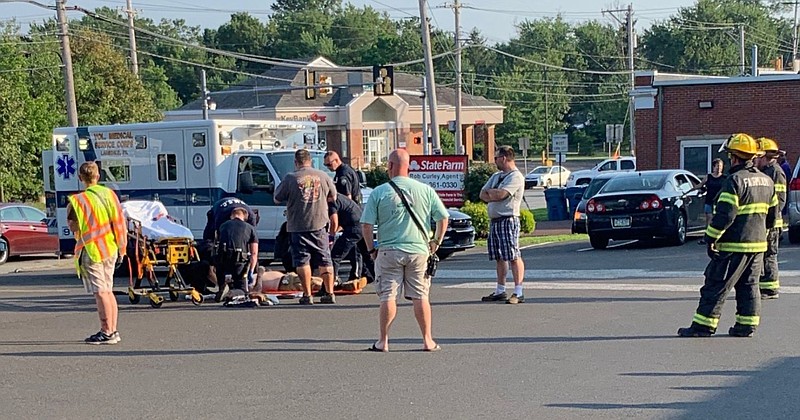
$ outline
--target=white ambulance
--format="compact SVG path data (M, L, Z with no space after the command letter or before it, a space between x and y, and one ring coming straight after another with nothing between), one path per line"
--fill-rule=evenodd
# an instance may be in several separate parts
M52 150L43 154L45 188L54 190L54 206L61 253L70 254L74 247L74 238L66 223L67 196L83 190L77 175L79 166L86 161L96 161L100 167L101 177L100 183L115 190L122 200L151 200L163 202L171 216L190 229L197 239L201 238L206 222L206 213L216 201L223 197L234 196L244 200L259 214L258 233L262 258L270 258L279 228L285 220L285 206L273 203L273 192L285 175L294 170L294 153L299 147L311 150L313 167L334 175L323 166L325 143L318 140L316 123L303 121L203 120L57 128L53 132Z

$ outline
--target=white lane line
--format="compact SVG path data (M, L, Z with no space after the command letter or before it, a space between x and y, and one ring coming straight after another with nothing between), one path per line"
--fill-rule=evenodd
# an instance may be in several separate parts
M545 243L533 244L527 246L521 247L520 246L520 250L522 250L535 247L547 245L555 243L556 242L543 242Z
M33 292L41 294L54 294L72 292L80 289L76 287L72 289L47 289L44 292L40 289L31 288L27 289L10 289L0 288L0 293L29 293Z
M608 246L607 248L614 248L623 246L631 244L635 242L637 242L637 240L628 240L630 241L626 241L609 245ZM583 252L595 250L592 246L588 248L583 248L576 251L578 252Z
M552 282L529 282L524 284L525 289L542 290L583 290L606 291L643 291L666 292L677 292L698 293L701 285L655 284L604 283L582 283L570 282L566 283ZM493 282L474 282L443 286L443 288L464 289L489 289L494 288L496 284ZM794 294L800 294L800 286L782 286L779 293Z
M703 279L703 271L655 271L640 269L613 269L591 270L545 269L527 269L524 274L525 279L605 279L642 278L650 279L661 278L694 278ZM440 269L436 275L436 279L494 279L497 272L493 269L464 270ZM781 270L783 276L789 277L790 275Z

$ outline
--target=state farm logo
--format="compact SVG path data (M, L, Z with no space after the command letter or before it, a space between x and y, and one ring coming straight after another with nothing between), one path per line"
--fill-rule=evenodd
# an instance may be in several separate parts
M411 170L415 170L413 171L420 170L421 168L421 167L418 162L419 161L414 160L410 162L409 169Z
M323 115L320 115L316 113L311 113L313 114L310 114L309 118L311 121L319 123L320 122L325 122L327 117Z

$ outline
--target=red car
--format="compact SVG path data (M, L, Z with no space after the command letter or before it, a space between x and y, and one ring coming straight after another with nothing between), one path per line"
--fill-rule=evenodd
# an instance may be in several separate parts
M0 203L0 264L6 263L9 256L14 256L34 254L56 254L58 250L58 235L48 233L48 224L52 222L52 219L47 218L45 213L35 208L26 205L15 203Z

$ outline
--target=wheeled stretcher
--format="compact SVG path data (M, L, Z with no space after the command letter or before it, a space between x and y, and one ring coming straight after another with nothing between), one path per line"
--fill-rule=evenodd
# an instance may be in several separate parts
M193 304L202 305L204 298L202 294L186 284L178 269L179 265L199 261L198 253L195 247L193 235L189 229L181 225L168 216L166 208L161 202L139 201L126 201L122 206L128 225L128 258L130 269L128 296L131 303L137 304L142 296L147 297L151 306L155 308L161 307L167 295L171 301L177 301L181 295L188 295ZM160 284L155 272L155 267L168 267L168 272L164 283ZM145 277L149 284L143 288L142 281Z

